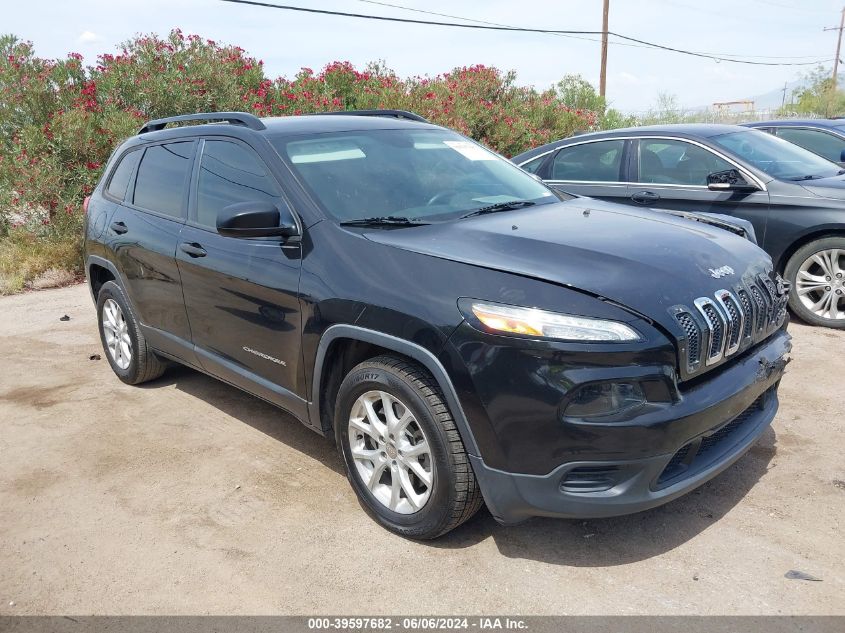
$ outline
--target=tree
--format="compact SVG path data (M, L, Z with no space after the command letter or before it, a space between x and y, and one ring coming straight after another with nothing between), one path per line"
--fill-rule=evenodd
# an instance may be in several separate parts
M793 112L816 115L828 118L845 114L845 92L833 86L833 82L828 70L820 66L805 76L805 84L793 91L793 102L781 110Z
M588 111L594 113L596 120L596 127L600 129L611 129L635 125L634 117L624 115L616 109L608 108L606 99L598 94L594 86L578 74L569 74L557 83L555 89L558 99L569 108L574 111Z

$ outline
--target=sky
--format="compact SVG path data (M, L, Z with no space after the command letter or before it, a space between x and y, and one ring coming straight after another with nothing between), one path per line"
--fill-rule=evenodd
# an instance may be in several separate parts
M587 39L532 33L510 33L402 24L311 14L231 4L215 0L0 0L3 9L0 30L33 42L38 56L56 57L79 51L87 64L94 64L99 53L114 52L120 43L141 32L165 34L173 28L244 48L265 63L267 76L292 76L303 66L317 70L334 60L347 60L358 66L380 59L401 76L433 76L459 66L482 64L516 72L519 84L546 89L567 74L578 74L598 86L600 49L598 37L580 36ZM835 53L836 33L822 28L839 26L843 0L610 0L610 30L643 40L694 51L754 57L756 61L797 62L824 60L829 68ZM775 90L805 74L813 66L754 66L701 59L670 52L611 43L609 48L607 97L612 107L639 114L655 106L659 93L674 95L679 106L689 108L754 96ZM383 0L391 4L512 26L565 30L601 31L602 0L493 0L483 1L437 0ZM265 0L271 3L435 21L461 21L355 0Z

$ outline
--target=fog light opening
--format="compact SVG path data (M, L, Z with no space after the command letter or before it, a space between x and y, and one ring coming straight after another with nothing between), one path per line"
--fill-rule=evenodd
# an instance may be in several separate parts
M604 382L582 386L570 400L564 411L564 417L569 418L589 420L599 420L629 412L644 405L647 401L641 385L637 382Z

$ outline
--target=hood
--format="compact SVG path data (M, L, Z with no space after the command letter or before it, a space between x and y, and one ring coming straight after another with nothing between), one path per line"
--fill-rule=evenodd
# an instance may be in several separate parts
M845 177L841 176L834 176L815 180L803 181L799 183L802 187L814 195L826 198L840 200L845 200Z
M692 305L694 299L703 296L712 297L716 291L735 286L746 272L758 273L771 268L771 261L766 253L746 239L719 228L657 211L642 210L591 199L577 198L569 201L412 228L369 231L365 237L380 243L428 255L553 282L612 300L668 326L669 308L678 304ZM713 272L721 270L723 276L714 279Z

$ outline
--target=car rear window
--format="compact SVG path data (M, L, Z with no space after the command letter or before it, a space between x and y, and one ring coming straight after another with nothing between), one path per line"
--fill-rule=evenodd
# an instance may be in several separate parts
M142 151L130 151L122 156L113 171L107 189L108 194L121 201L125 199L128 186L133 172L141 156Z
M136 179L133 202L136 206L170 216L179 217L183 212L186 180L192 156L193 142L177 142L148 147L141 161Z

